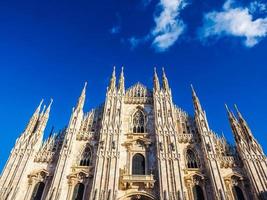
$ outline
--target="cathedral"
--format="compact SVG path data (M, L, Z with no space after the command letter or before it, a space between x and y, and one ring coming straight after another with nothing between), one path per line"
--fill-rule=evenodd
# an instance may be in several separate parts
M47 139L43 139L44 132L48 120L52 102L46 107L42 101L33 114L25 129L18 138L3 169L0 179L0 200L7 200L263 200L267 200L267 160L262 148L254 136L246 121L235 105L235 115L226 105L226 111L235 140L235 145L230 145L223 136L219 136L210 128L206 114L195 91L192 86L192 98L194 110L194 114L190 115L182 109L174 104L171 91L166 74L163 69L161 82L155 69L152 90L139 82L125 90L125 79L122 67L118 81L114 69L106 93L105 102L98 107L88 112L83 109L86 97L86 82L76 105L73 109L67 126L56 134L52 132Z

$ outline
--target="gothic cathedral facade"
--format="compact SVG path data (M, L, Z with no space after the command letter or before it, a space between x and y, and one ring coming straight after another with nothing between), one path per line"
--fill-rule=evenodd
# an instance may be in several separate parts
M7 200L250 200L267 199L267 160L262 148L253 135L247 123L236 107L237 116L226 107L230 124L237 145L230 145L223 136L219 136L210 129L206 115L192 86L194 113L192 117L173 103L171 90L164 69L161 85L155 69L152 90L139 83L125 90L123 68L117 85L115 67L106 94L106 98L104 104L88 112L83 111L86 93L86 83L76 105L73 109L68 125L58 133L53 133L43 142L43 136L50 112L52 101L47 108L40 103L30 120L26 128L17 140L0 177L0 200Z

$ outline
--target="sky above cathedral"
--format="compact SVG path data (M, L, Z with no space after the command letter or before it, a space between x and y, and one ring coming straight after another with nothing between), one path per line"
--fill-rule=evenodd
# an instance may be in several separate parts
M24 129L30 117L42 98L48 104L51 97L54 101L48 125L45 134L46 138L53 125L56 132L68 124L72 108L75 104L85 81L88 81L85 111L88 111L102 103L105 98L105 94L113 66L116 65L118 75L123 64L127 88L138 81L152 89L153 68L157 67L159 76L161 76L161 67L164 67L171 87L175 104L182 108L189 113L193 114L190 85L193 84L203 106L206 111L210 126L218 134L224 134L229 141L234 142L225 110L224 103L228 104L230 108L236 103L248 122L256 138L267 153L267 109L266 105L267 97L266 87L267 83L267 3L263 0L161 0L121 0L37 1L24 1L2 0L0 4L0 90L1 94L0 103L0 169L2 169L14 144L16 139Z

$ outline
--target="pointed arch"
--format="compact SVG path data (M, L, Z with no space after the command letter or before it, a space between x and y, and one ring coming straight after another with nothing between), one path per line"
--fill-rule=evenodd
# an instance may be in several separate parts
M133 129L133 133L144 133L145 131L145 115L143 111L139 108L136 109L138 110L134 113L132 121Z
M201 167L199 165L199 160L197 154L191 149L187 149L186 154L186 158L187 168L197 168Z
M45 183L43 182L39 182L35 185L32 195L31 200L41 200L45 186Z
M194 184L193 189L194 200L205 200L204 194L202 189L200 185L195 185Z
M235 185L234 187L233 185L233 192L236 200L245 200L245 198L242 190L239 186Z
M88 145L87 144L83 151L81 155L80 162L80 166L89 166L91 165L92 155L92 151L90 146Z
M72 200L81 200L83 199L85 187L83 183L80 183L76 184L76 185L73 192Z
M145 158L142 154L138 153L134 155L132 161L132 174L135 175L145 175Z

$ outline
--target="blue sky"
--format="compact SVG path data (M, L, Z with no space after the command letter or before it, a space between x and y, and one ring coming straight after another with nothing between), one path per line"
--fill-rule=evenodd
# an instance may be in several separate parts
M48 103L50 98L54 99L51 116L45 133L46 137L53 125L57 131L68 123L72 108L75 104L85 81L88 81L86 105L86 112L104 102L106 89L113 66L117 65L117 74L123 64L125 68L126 86L128 87L139 81L151 88L152 84L153 68L157 66L160 75L160 70L164 65L172 90L174 102L188 112L193 114L190 86L192 82L206 111L211 128L219 134L224 133L229 140L233 141L224 106L226 102L232 109L235 102L248 122L255 136L262 145L266 153L267 146L266 133L267 109L266 105L267 95L266 87L267 63L266 55L267 49L267 6L263 1L185 0L119 0L42 1L19 1L5 0L0 2L0 90L1 94L0 103L0 159L0 169L2 168L17 138L25 127L30 117L42 98Z

